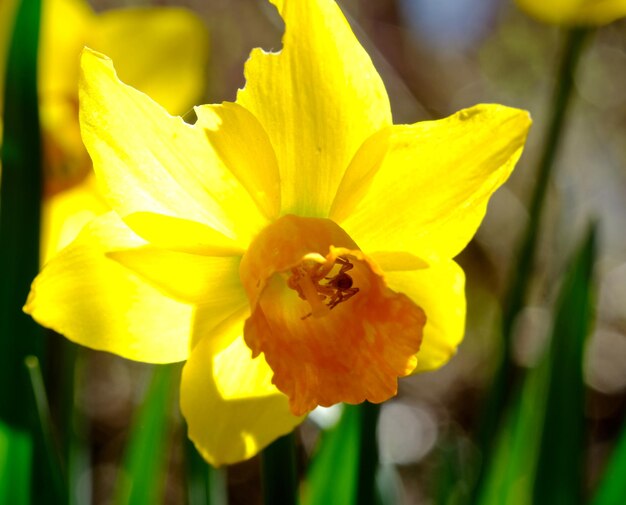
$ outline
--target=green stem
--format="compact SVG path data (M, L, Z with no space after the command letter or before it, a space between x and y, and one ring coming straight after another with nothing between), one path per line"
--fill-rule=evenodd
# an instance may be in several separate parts
M60 361L50 361L61 365L60 380L58 387L58 402L59 408L57 426L63 427L63 443L65 458L67 465L67 486L70 491L70 495L68 505L80 505L89 501L91 496L90 449L88 442L88 423L82 410L76 408L80 386L85 376L85 354L78 345L65 339L59 339L51 349L55 348L60 351ZM46 382L50 383L50 371Z
M542 212L544 207L546 193L556 157L563 137L564 128L574 88L574 80L577 67L585 43L590 31L584 28L574 28L568 32L565 48L559 71L552 107L552 115L542 155L539 163L535 188L531 198L529 209L529 221L517 257L517 267L513 272L513 276L504 308L503 319L503 331L505 350L510 350L512 330L515 319L522 307L528 292L532 270L537 250L536 246Z
M185 435L187 493L188 497L187 501L189 505L226 505L228 502L227 498L226 479L225 470L215 468L208 464L200 455L191 441Z
M374 505L378 502L375 481L376 483L376 472L378 468L379 460L377 434L377 426L380 409L380 405L364 402L359 407L361 416L360 421L360 441L359 462L357 498L356 504L361 505Z
M537 248L538 234L548 186L563 136L566 121L573 93L575 73L585 44L591 32L588 28L573 28L568 31L558 73L552 102L551 117L538 167L536 184L530 201L528 224L520 244L517 259L503 308L502 329L502 347L501 358L484 411L479 438L482 457L487 458L491 451L493 436L499 425L512 391L515 373L515 367L511 357L512 337L515 320L523 306L528 294ZM475 488L474 502L479 495L485 465L480 465Z
M294 505L298 504L297 485L296 456L295 448L294 435L295 434L291 433L280 438L275 441L262 452L262 472L264 503L267 505L279 504L284 505Z

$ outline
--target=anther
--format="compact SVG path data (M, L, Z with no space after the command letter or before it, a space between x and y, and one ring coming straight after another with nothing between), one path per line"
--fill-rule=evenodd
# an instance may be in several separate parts
M329 310L346 301L359 292L359 288L353 287L353 279L347 272L355 267L348 258L339 256L333 263L317 263L308 268L301 265L291 270L292 274L288 281L288 286L295 290L300 298L307 301L313 310L301 318L303 320L313 315L320 318ZM326 276L338 265L339 269L333 276Z

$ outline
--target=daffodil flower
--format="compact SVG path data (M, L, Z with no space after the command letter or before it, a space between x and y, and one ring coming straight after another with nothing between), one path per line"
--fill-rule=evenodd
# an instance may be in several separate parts
M118 71L122 79L151 96L173 114L183 114L202 96L206 58L207 34L202 22L190 11L178 8L140 8L111 10L96 14L84 0L48 0L43 3L39 74L40 111L45 144L47 169L46 190L49 195L74 185L90 171L91 164L80 137L78 121L78 87L80 54L84 45L103 52L115 59Z
M197 106L194 126L172 116L145 95L120 82L109 58L87 49L83 54L80 102L82 134L104 194L114 211L92 221L73 243L46 266L34 282L25 310L41 323L79 343L136 360L158 363L186 360L181 379L181 409L196 447L212 465L232 463L252 456L274 439L293 429L312 408L339 403L382 402L396 394L398 377L443 366L453 355L464 333L465 303L463 270L451 259L470 241L485 213L490 195L507 179L522 150L530 121L527 112L498 105L478 105L442 120L394 126L383 82L333 0L273 0L287 26L279 54L254 49L245 67L246 83L234 103Z
M598 26L607 24L626 16L626 0L516 0L517 4L530 15L546 23L569 26Z
M104 52L114 58L120 75L125 81L147 93L173 114L184 114L201 97L205 81L208 41L207 32L201 20L190 11L178 8L139 8L111 10L96 14L84 0L45 0L42 10L39 70L40 111L45 153L45 195L42 232L42 262L71 241L86 222L110 209L97 191L91 168L91 162L80 137L78 114L78 88L80 53L85 45ZM0 15L0 69L6 56L8 39L16 0L3 0Z

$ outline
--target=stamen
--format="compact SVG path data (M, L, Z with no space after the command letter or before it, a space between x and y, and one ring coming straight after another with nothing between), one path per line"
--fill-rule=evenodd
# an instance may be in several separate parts
M298 283L303 293L306 300L312 308L312 312L305 317L312 315L315 317L320 317L326 314L330 309L323 302L325 296L319 294L310 276L306 275L300 278Z
M292 269L292 273L287 283L289 287L295 290L300 298L307 301L313 311L300 318L303 320L311 316L321 317L341 303L346 301L359 292L359 288L353 287L353 279L347 272L355 267L347 257L339 256L334 262L316 263L308 265L302 264ZM334 275L326 276L334 270L337 270Z

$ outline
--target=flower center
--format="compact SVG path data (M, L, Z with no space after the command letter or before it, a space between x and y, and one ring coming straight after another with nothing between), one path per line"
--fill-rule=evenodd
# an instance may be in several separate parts
M272 382L289 397L293 414L302 415L318 405L327 406L340 402L359 403L365 400L380 402L392 397L397 389L397 378L411 372L416 365L425 320L424 311L403 294L393 292L385 284L382 272L338 225L330 220L284 216L267 227L253 241L241 261L240 276L250 301L251 315L245 324L244 337L254 356L264 353L267 362L274 372Z
M338 256L334 261L325 260L322 264L314 261L304 262L291 269L291 275L286 284L296 291L301 299L306 301L310 304L312 311L301 317L302 320L310 316L321 317L341 303L346 301L359 292L359 287L353 287L354 282L352 277L347 272L355 267L348 257Z

